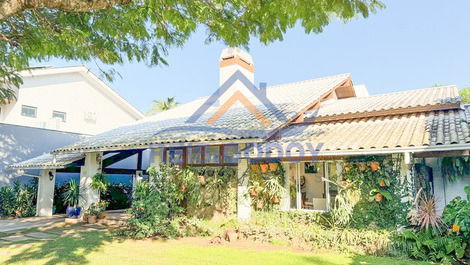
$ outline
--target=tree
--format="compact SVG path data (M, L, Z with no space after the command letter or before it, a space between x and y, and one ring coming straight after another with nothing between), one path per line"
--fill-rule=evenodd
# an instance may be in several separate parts
M461 102L464 104L470 104L470 88L462 88L459 92L459 94L461 98Z
M266 44L276 40L281 40L287 29L294 27L297 23L301 24L307 33L320 33L329 22L335 17L343 21L347 21L357 16L368 17L370 13L385 6L377 0L241 0L0 0L0 104L14 97L10 86L18 86L23 82L17 71L29 69L29 64L32 60L40 62L54 57L69 60L93 61L98 65L106 65L121 64L127 61L144 62L150 66L166 63L165 58L168 48L183 45L198 27L206 28L208 41L220 40L229 46L246 46L253 37ZM111 81L115 73L112 68L100 71Z
M175 97L169 97L165 100L159 101L158 100L154 100L152 104L152 108L147 113L147 115L150 115L168 110L173 108L177 106L179 103L175 101Z

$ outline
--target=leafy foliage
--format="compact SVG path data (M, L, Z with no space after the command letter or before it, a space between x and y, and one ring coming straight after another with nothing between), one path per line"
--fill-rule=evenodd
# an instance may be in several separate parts
M73 206L78 206L80 198L82 197L80 193L80 185L73 179L72 179L66 184L67 186L66 190L62 195L64 205Z
M271 163L269 164L252 164L248 174L250 175L249 180L249 187L253 208L260 210L273 209L274 206L278 205L281 197L286 193L286 189L284 187L285 182L284 177L284 170L281 163ZM264 166L267 170L262 171Z
M150 115L157 113L169 110L177 106L179 103L175 101L175 97L169 97L165 100L159 101L160 100L155 100L152 102L152 106L150 110L145 114Z
M0 187L0 216L9 217L24 217L33 216L36 214L37 180L32 183L28 185L23 185L19 182L15 182L12 186L6 186Z
M406 196L407 190L405 182L401 180L398 165L398 160L388 157L363 156L358 158L352 158L342 163L343 170L336 176L332 176L331 180L348 189L339 189L339 198L335 199L335 204L333 208L333 216L337 218L333 222L341 226L351 225L358 228L369 227L377 227L384 228L395 227L406 222L406 215L410 205L402 201L402 197Z
M462 88L459 92L459 94L461 98L461 102L464 104L470 104L470 88Z
M441 162L441 173L443 177L447 179L451 182L453 182L461 178L465 175L466 175L470 174L470 156L466 156L464 157L444 157Z
M49 8L47 4L42 5L41 1L32 2L44 8L28 6L11 16L5 17L0 21L0 59L2 63L0 67L0 103L13 96L8 87L9 83L17 87L22 82L17 72L28 68L32 60L40 62L54 57L70 60L93 61L108 65L121 64L127 61L143 62L150 66L166 63L165 56L169 47L182 46L196 29L203 28L207 33L207 41L221 40L230 46L247 45L251 38L255 37L265 44L275 40L282 40L287 30L299 24L304 28L306 33L319 33L335 18L346 21L359 16L368 17L370 13L385 6L377 0L310 1L279 0L263 1L219 0L212 1L152 0L128 1L122 5L111 5L122 1L110 1L110 8L98 10L89 9L76 12L70 7L65 11ZM114 70L102 71L106 78L113 79ZM23 1L16 1L17 5Z
M417 193L415 201L415 205L408 215L408 220L409 218L411 224L420 228L421 230L426 229L424 230L429 231L430 227L431 227L433 231L440 231L442 224L441 217L437 214L436 205L436 201L434 197L428 197L421 188Z
M108 188L110 184L107 176L105 173L99 172L100 173L96 173L92 178L92 181L90 187L95 190L99 192L101 197L101 193L105 192Z
M121 184L113 184L108 187L108 189L102 194L101 195L101 199L109 203L107 207L108 210L126 209L131 207L132 187Z
M454 232L460 234L467 240L470 240L470 185L465 186L465 191L467 195L467 200L463 200L461 197L457 197L452 200L445 208L443 214L443 219L444 223L448 225L449 227L453 227Z
M136 188L133 195L132 209L129 211L132 216L128 221L128 225L122 234L137 238L142 238L156 236L167 238L179 236L184 232L188 225L194 227L194 222L188 220L185 215L194 215L205 214L205 209L214 209L217 205L226 210L231 208L228 206L230 194L229 189L234 184L235 171L230 168L220 168L216 169L208 168L187 168L182 170L177 167L168 166L164 163L159 166L148 170L150 176L148 181L141 182ZM205 176L202 182L201 176Z

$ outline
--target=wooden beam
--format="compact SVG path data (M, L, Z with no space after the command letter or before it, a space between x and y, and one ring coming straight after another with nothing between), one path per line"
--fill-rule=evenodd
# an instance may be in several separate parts
M103 169L104 173L109 174L118 174L133 175L137 172L136 171L135 169L128 169L110 168L105 168ZM146 171L144 171L144 176L146 173Z
M138 170L142 170L142 159L143 151L140 151L136 154L138 155L137 158L137 162L136 169Z
M122 151L115 155L110 157L103 160L103 164L102 167L105 168L109 166L127 158L139 152L142 152L142 150L125 150L127 151Z
M465 156L469 156L470 154L469 150L456 150L452 151L441 151L427 152L423 152L415 153L414 152L413 157L417 158L436 157L454 157Z

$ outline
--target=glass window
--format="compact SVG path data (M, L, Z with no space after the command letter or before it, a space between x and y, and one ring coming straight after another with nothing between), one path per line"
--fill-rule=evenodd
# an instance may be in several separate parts
M52 117L54 118L58 118L59 119L63 122L66 122L66 113L64 112L57 111L53 111Z
M236 145L227 145L225 146L224 147L224 163L236 163L239 161L235 158L234 157L235 153L238 151L238 146Z
M187 155L188 160L188 164L201 164L202 162L202 148L200 147L188 147L187 152L188 150L188 157Z
M220 162L220 147L218 146L206 146L205 149L205 162L209 164L216 164Z
M37 108L32 106L22 105L21 114L23 116L35 118L37 117Z
M291 187L290 191L291 203L291 207L298 209L322 211L327 211L329 207L329 203L330 199L329 194L329 188L327 184L328 183L323 180L328 179L328 169L325 168L325 164L321 162L315 163L299 163L295 164L294 169L289 168L288 174L290 175L290 183ZM295 203L291 202L295 199Z
M167 161L171 164L182 164L183 160L183 149L169 149L171 150L167 150Z

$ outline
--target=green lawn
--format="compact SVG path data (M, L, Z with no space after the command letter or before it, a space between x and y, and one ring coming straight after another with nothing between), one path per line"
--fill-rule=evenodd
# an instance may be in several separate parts
M62 237L52 241L38 242L29 244L4 246L0 248L0 264L283 264L323 264L327 265L342 264L404 264L408 265L425 264L407 260L362 256L350 256L331 253L325 254L314 254L302 252L295 252L281 247L244 244L214 246L207 243L208 239L188 239L163 241L159 240L147 240L137 241L114 238L102 232L79 233L80 237Z

